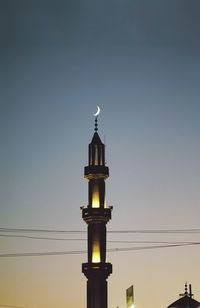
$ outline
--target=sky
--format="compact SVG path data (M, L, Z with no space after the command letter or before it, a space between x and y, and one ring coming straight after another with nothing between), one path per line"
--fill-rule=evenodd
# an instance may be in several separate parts
M88 148L94 129L94 115L98 104L102 110L99 119L99 133L106 146L106 160L110 170L110 177L106 182L107 204L113 206L112 219L108 224L108 230L188 229L199 228L200 206L200 43L200 2L196 0L54 0L17 0L0 0L0 86L0 141L0 228L16 228L87 231L81 216L80 206L87 206L87 182L82 173L87 164ZM134 284L136 308L163 308L175 301L184 289L185 281L192 283L195 299L200 300L199 261L200 246L192 246L108 253L107 261L113 263L113 273L109 278L109 308L125 308L125 289ZM0 306L7 305L27 308L86 307L86 280L81 271L81 264L86 261L86 253L76 255L0 258ZM87 241L69 241L43 240L0 236L0 254L12 253L85 250ZM199 234L135 234L108 234L108 240L151 241L199 241ZM109 243L108 248L137 247L145 244ZM61 236L63 238L87 238L85 233Z

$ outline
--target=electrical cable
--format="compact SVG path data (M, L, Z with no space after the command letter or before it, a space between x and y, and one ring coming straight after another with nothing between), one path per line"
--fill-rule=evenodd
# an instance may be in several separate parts
M68 255L83 254L88 252L85 250L79 250L75 251L64 251L44 252L40 252L20 253L8 253L0 254L0 258L9 257L26 257L45 256L49 256ZM161 245L148 246L138 247L132 247L120 248L116 248L108 249L107 252L121 252L134 251L152 249L158 249L167 248L178 247L189 246L200 245L200 242L194 242L192 243L177 244Z
M192 228L190 229L151 229L131 230L109 230L106 232L111 233L157 233L177 233L184 234L188 233L191 234L196 233L200 233L200 229L198 228ZM78 230L60 230L44 229L16 228L0 228L0 232L12 232L29 233L55 233L66 234L64 233L70 234L68 233L73 234L85 233L88 231Z
M4 234L0 234L0 237L13 238L21 238L41 240L66 241L87 241L87 239L79 238L64 238L46 237L42 237L23 235L16 235ZM119 240L109 240L106 242L111 243L145 243L143 244L150 243L169 244L189 244L194 242L182 241L145 241Z

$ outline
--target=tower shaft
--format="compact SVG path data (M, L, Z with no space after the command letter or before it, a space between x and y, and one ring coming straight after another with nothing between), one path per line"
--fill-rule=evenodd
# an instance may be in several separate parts
M96 129L92 141L89 145L88 165L85 169L85 177L88 181L88 206L82 209L82 218L87 223L88 243L88 258L87 263L82 263L82 271L87 279L87 308L107 308L107 278L112 272L112 265L106 262L106 224L111 218L111 208L106 206L105 183L106 178L109 176L109 169L105 165L105 147L100 138Z

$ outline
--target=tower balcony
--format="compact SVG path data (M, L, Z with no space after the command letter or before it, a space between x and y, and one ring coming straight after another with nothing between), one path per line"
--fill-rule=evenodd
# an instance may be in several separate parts
M109 177L109 168L107 166L99 165L89 165L84 168L84 176L89 180L93 179L97 179L102 178L100 179L105 179Z
M112 207L106 208L96 208L88 207L86 208L82 208L82 217L87 224L92 223L97 223L99 222L106 223L111 219L111 215Z
M83 263L82 266L82 271L84 274L89 280L90 277L99 276L97 275L104 277L106 280L108 277L112 272L112 264L110 263L106 263L100 262L98 263Z

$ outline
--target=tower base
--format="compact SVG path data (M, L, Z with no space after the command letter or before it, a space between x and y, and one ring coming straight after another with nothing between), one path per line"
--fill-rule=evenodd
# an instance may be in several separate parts
M83 264L82 265L82 272L84 273L88 280L87 281L87 308L107 308L107 280L108 276L112 273L112 265L109 263L85 263Z

